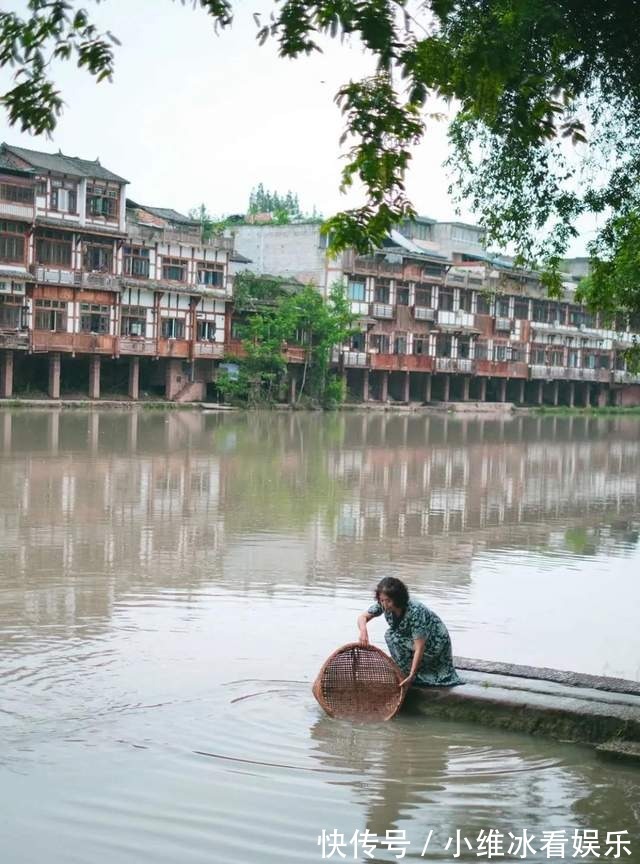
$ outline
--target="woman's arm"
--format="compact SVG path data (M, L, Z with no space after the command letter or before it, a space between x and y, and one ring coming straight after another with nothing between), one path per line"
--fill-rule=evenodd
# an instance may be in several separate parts
M358 617L357 622L359 633L359 640L362 645L368 645L369 641L367 629L367 624L374 616L365 611Z
M415 679L418 670L421 664L425 649L426 642L426 638L418 638L414 640L414 650L410 672L408 677L403 680L400 684L401 687L410 686Z

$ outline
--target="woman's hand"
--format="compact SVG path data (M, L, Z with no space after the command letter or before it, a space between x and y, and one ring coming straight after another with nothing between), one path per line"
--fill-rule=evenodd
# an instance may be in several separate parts
M415 679L415 674L410 675L400 682L400 687L402 688L406 686L407 687L411 686L413 683Z
M365 646L369 645L369 640L367 628L367 623L369 619L368 613L364 613L359 616L357 621L359 633L359 641L361 645Z

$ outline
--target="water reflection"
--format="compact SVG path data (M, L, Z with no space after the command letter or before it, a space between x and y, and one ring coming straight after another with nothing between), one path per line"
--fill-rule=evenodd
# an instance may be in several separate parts
M88 628L108 619L119 590L134 590L151 580L158 590L176 585L184 591L211 580L233 581L244 591L277 580L332 591L359 568L414 566L424 585L447 564L455 565L450 589L462 590L470 583L473 557L488 550L527 549L554 556L632 555L637 551L640 484L639 422L633 418L570 418L461 419L437 416L369 414L315 415L214 415L183 413L1 412L0 514L4 552L2 570L7 623L22 618L32 626L83 620Z

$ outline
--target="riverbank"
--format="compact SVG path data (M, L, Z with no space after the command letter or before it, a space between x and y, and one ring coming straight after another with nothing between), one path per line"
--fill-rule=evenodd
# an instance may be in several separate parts
M431 718L458 720L546 737L561 741L592 745L601 756L640 763L640 682L628 680L501 663L494 663L464 658L455 658L456 665L465 684L452 688L413 688L407 698L407 708Z
M59 399L14 397L0 400L0 408L23 409L121 410L172 411L275 411L312 411L325 413L326 411L390 413L424 413L505 416L511 415L546 416L579 416L592 417L615 416L640 416L640 406L575 407L561 406L522 406L507 402L433 402L428 404L416 402L411 403L391 402L346 402L331 409L311 408L287 403L256 407L240 406L214 402L174 402L161 399L145 399L137 400L112 398L90 399L72 396Z

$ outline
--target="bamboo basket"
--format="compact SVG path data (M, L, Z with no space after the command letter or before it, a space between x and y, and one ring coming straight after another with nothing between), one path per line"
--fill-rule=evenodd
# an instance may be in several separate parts
M313 686L313 694L321 706L329 716L339 719L346 719L364 722L379 722L392 719L400 709L407 688L401 688L400 683L404 677L400 669L390 657L377 647L356 642L347 644L333 652L322 666Z

